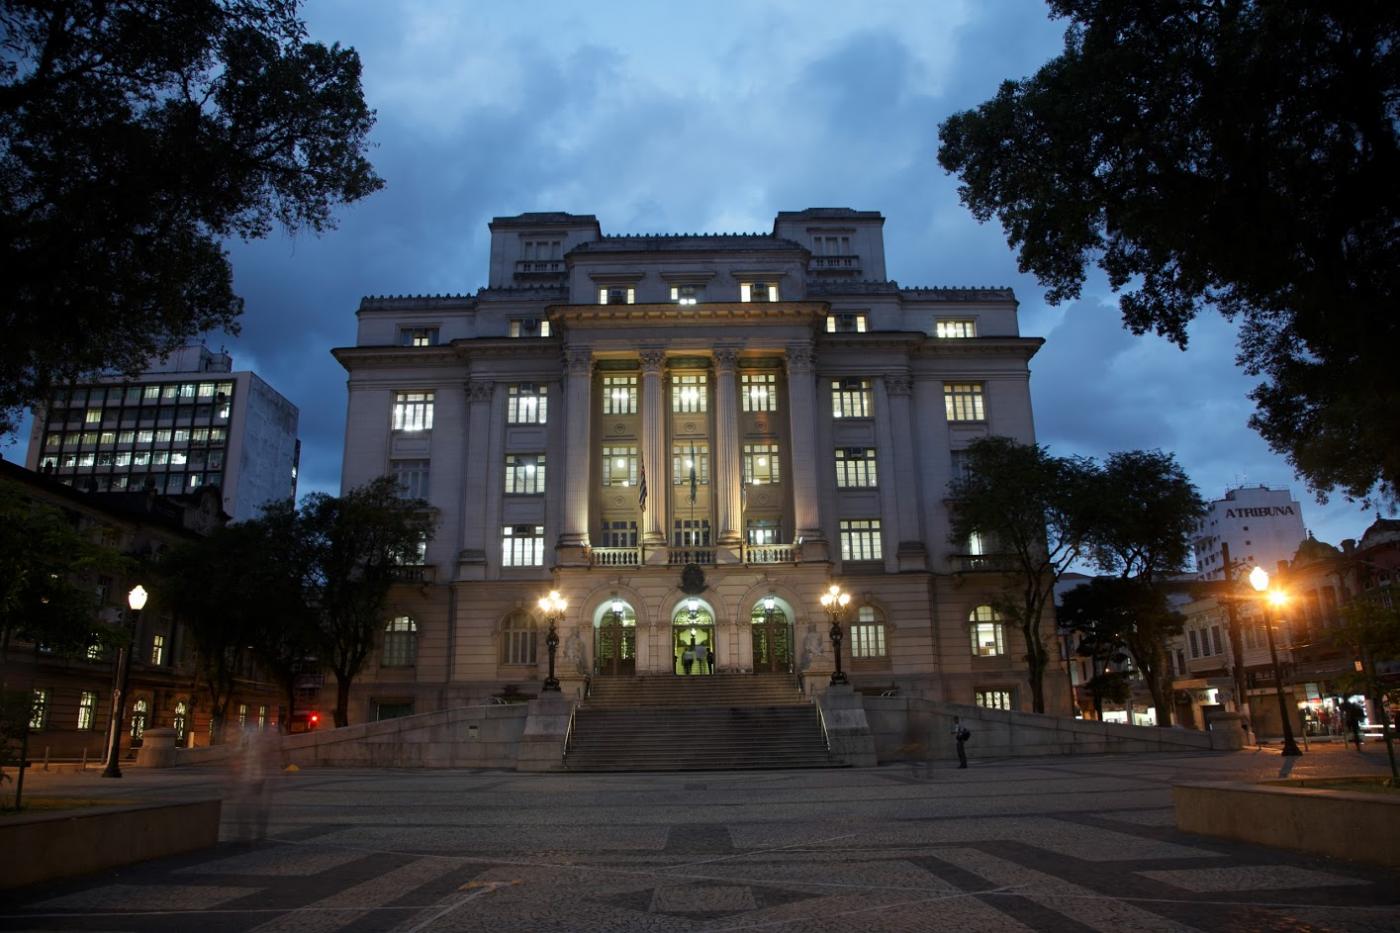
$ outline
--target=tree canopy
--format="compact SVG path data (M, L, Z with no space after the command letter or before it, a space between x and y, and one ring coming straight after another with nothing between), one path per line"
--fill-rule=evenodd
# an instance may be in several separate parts
M1204 513L1205 503L1173 455L1159 450L1150 451L1134 450L1110 454L1094 481L1098 492L1093 498L1095 514L1091 525L1089 553L1100 571L1128 578L1139 578L1150 581L1183 570L1191 553L1191 535L1196 521Z
M383 186L365 156L375 116L362 99L359 57L353 49L308 41L296 0L72 0L64 3L0 0L0 216L0 331L0 429L12 422L20 407L46 399L52 387L82 373L110 369L138 371L150 355L169 350L203 330L236 330L241 307L222 242L227 237L259 238L276 227L322 232L333 226L332 207L364 197Z
M1190 0L1138 3L1121 0L1050 0L1052 14L1069 19L1064 51L1029 78L1004 81L995 97L942 123L939 162L960 179L960 198L980 221L998 218L1023 270L1037 275L1052 303L1078 297L1092 262L1120 295L1124 322L1134 333L1157 332L1186 347L1188 323L1209 306L1241 324L1238 360L1249 374L1264 377L1251 395L1258 405L1250 423L1322 495L1338 490L1350 498L1395 502L1400 485L1400 389L1391 363L1400 328L1395 309L1400 289L1400 5L1377 0L1327 4Z

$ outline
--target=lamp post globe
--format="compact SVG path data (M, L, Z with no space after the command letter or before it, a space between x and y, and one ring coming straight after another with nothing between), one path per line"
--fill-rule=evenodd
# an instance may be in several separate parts
M850 683L842 668L841 653L841 646L843 635L840 623L850 600L850 595L842 590L839 584L832 583L820 599L821 604L830 617L831 623L829 637L833 647L834 657L834 670L829 681L833 685L844 685Z
M1280 666L1273 634L1274 623L1277 617L1277 610L1288 602L1287 594L1278 589L1270 589L1270 575L1261 566L1255 566L1248 575L1250 584L1264 599L1264 607L1266 639L1270 654L1274 684L1281 718L1283 742L1281 754L1289 757L1300 756L1302 752L1295 740L1288 708L1282 687Z
M559 641L557 623L562 619L567 606L566 600L556 591L551 591L548 595L540 598L537 605L548 620L549 625L546 641L548 657L548 675L542 687L542 692L560 692L560 684L555 674L556 658Z
M137 584L128 593L128 616L126 627L130 643L119 646L115 666L106 763L102 774L103 778L122 778L120 766L121 737L129 679L130 660L135 641L140 613L147 603L149 595L143 585Z

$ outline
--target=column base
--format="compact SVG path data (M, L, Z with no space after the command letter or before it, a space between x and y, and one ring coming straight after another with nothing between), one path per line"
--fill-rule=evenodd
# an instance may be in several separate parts
M739 543L726 544L722 542L715 550L715 561L717 565L734 564L739 564L742 560L742 549Z

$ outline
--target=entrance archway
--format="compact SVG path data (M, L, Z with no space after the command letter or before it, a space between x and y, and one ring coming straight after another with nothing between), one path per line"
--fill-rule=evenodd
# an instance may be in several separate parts
M698 599L691 597L682 602L677 608L673 617L673 671L679 676L699 676L713 673L716 659L716 649L714 616L709 607Z
M636 616L631 606L619 599L615 599L604 606L596 623L595 658L595 670L600 676L631 676L636 674Z
M792 639L790 618L782 601L770 594L754 605L751 615L752 653L753 669L755 673L787 673L792 671Z

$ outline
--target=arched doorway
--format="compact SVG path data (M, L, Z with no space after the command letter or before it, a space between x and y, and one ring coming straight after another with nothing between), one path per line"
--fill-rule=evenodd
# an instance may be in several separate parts
M709 607L696 598L692 597L682 602L677 608L673 618L673 638L674 672L682 677L713 674L715 662L715 628L713 615Z
M754 605L751 615L753 669L755 673L786 673L792 670L792 641L790 620L782 602L770 594Z
M636 616L631 606L620 599L614 599L605 605L596 622L595 669L599 675L612 676L631 676L636 674Z

